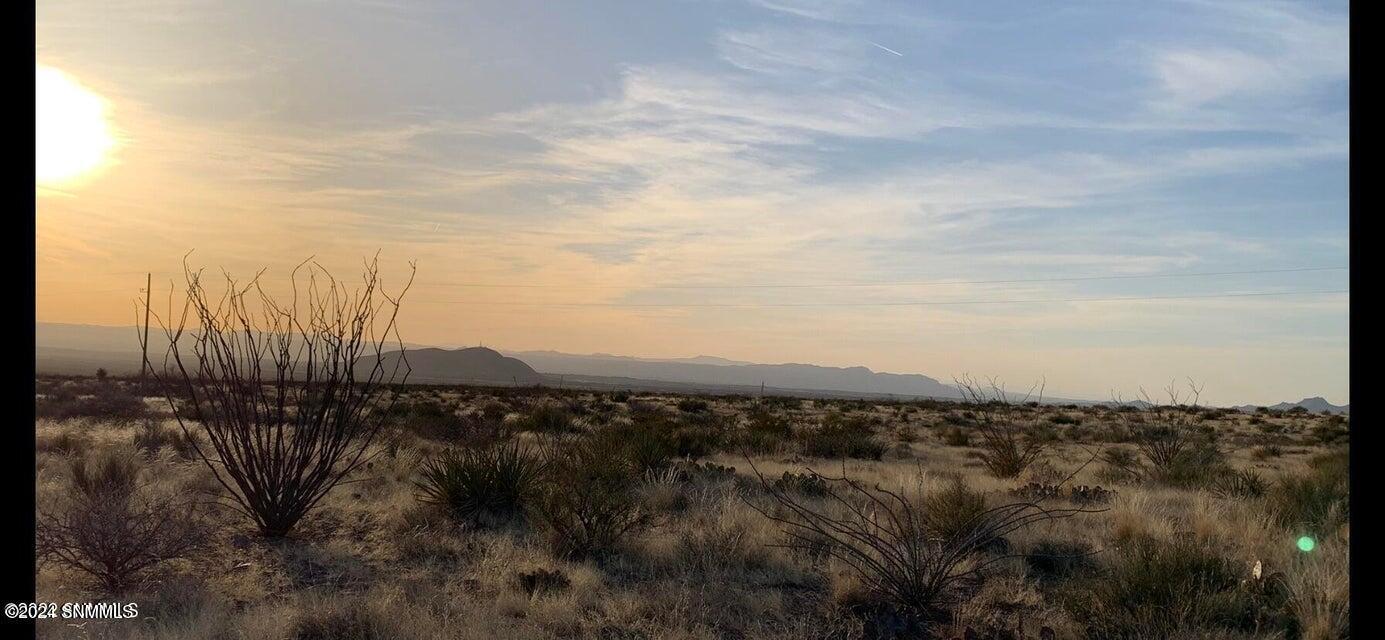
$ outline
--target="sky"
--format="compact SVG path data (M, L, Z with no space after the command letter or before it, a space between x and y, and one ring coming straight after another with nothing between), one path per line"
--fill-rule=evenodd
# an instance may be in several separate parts
M660 357L711 355L768 363L801 362L934 376L995 376L1016 388L1044 378L1049 395L1103 400L1193 377L1208 403L1269 403L1315 396L1348 403L1348 10L1345 2L943 3L774 0L568 3L528 2L50 0L37 5L36 60L100 96L113 141L100 166L59 184L36 184L37 321L131 325L147 271L163 304L184 263L285 284L292 266L311 256L343 278L378 251L387 286L400 285L412 260L419 270L400 315L408 342Z

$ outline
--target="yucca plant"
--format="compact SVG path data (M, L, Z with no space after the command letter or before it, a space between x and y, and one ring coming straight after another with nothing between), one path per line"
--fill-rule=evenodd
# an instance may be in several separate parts
M1217 475L1211 480L1209 488L1213 494L1221 497L1234 499L1247 498L1258 498L1265 495L1269 487L1267 481L1258 473L1252 470L1228 470Z
M543 477L545 462L534 451L515 440L507 440L483 447L446 450L424 463L420 480L415 483L420 492L418 500L443 507L454 519L476 525L487 526L507 521L523 513L528 502L535 496Z

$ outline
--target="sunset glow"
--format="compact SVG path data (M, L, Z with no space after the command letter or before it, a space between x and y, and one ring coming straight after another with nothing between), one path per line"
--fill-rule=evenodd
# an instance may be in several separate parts
M102 166L115 144L108 122L106 101L71 77L55 68L36 65L36 183L45 186L61 185L88 174Z

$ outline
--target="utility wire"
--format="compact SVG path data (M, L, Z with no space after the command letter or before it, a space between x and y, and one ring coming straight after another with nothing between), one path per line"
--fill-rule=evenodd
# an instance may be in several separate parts
M973 280L898 281L839 283L783 283L628 285L624 284L589 284L477 283L473 282L443 283L418 282L415 286L427 287L546 289L723 289L794 288L835 288L915 286L937 286L979 284L1010 284L1052 282L1070 282L1116 280L1161 279L1267 274L1343 271L1349 268L1345 266L1323 266L1273 269L1239 270L1177 273L1098 275L1087 276ZM112 275L139 275L147 272L112 272ZM154 272L160 275L182 275L174 272Z
M463 300L412 300L416 303L491 306L585 307L626 308L655 307L678 308L753 308L776 307L846 307L869 306L933 306L1083 302L1099 302L1261 297L1304 295L1346 294L1349 290L1311 290L1306 291L1226 293L1182 295L1032 299L939 301L848 302L791 303L591 303L485 301Z
M484 288L585 289L619 289L632 288L655 289L742 289L765 288L836 288L859 287L927 286L978 284L1010 284L1023 283L1172 278L1334 271L1345 270L1349 267L1307 267L1298 268L1180 273L1111 275L1091 276L980 280L910 281L838 283L756 284L684 284L656 285L544 284L466 283L420 283L420 286Z

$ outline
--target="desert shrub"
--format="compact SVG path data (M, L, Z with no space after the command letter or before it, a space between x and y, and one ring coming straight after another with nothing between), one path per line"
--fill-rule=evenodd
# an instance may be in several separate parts
M1208 489L1214 494L1225 498L1240 499L1260 498L1264 496L1268 488L1268 484L1262 476L1253 470L1235 470L1229 469L1224 472L1213 477L1208 484Z
M1236 473L1226 464L1225 453L1216 445L1215 430L1201 422L1203 413L1194 406L1172 405L1168 406L1149 406L1137 412L1119 413L1136 453L1123 449L1108 449L1103 456L1104 467L1099 473L1100 479L1110 482L1150 482L1186 489L1207 488L1220 481L1225 482Z
M402 351L395 356L384 353L393 344L403 345L395 323L401 300L413 278L394 297L381 291L377 262L365 263L360 287L353 291L316 265L306 267L311 285L302 287L298 268L290 275L297 292L292 304L279 304L256 282L238 284L228 275L224 293L210 293L197 272L185 266L185 307L163 327L169 341L165 368L153 367L152 373L171 401L177 392L188 400L174 403L174 418L186 434L194 422L202 427L210 444L199 455L236 508L253 521L264 537L285 537L338 483L368 462L367 453L400 395L393 385L404 383L409 369Z
M1333 446L1349 442L1349 432L1347 428L1341 424L1321 423L1311 427L1310 434L1314 442L1323 446Z
M1288 594L1288 607L1296 622L1297 637L1309 640L1344 640L1350 637L1351 591L1350 563L1348 550L1326 547L1312 553L1298 556L1294 567L1282 579Z
M785 471L781 477L777 479L774 484L775 488L781 491L790 491L813 497L823 497L827 495L828 491L827 481L820 475L813 473L796 473Z
M1233 473L1225 460L1225 453L1213 443L1203 442L1186 450L1170 465L1163 467L1152 465L1147 466L1147 479L1168 486L1189 489L1209 487L1215 482Z
M959 427L954 426L943 430L941 433L941 438L944 443L949 446L962 447L969 446L971 442L970 434L965 430Z
M761 454L775 453L781 449L784 443L793 437L793 429L792 422L782 414L760 408L756 408L748 414L748 421L742 439L742 445L752 453Z
M1340 451L1322 455L1310 461L1311 467L1307 473L1283 477L1268 490L1267 497L1269 510L1283 526L1309 531L1321 535L1331 531L1349 518L1349 478L1346 451Z
M1056 425L1077 425L1081 423L1081 418L1072 416L1068 414L1061 413L1050 416L1049 422Z
M1140 482L1144 475L1143 466L1135 452L1124 447L1116 446L1110 446L1101 452L1099 459L1102 463L1095 472L1095 477L1098 481L1106 483L1128 484Z
M1031 426L1026 436L1035 443L1051 444L1061 439L1059 432L1050 425L1039 423Z
M1095 566L1092 547L1085 542L1065 540L1045 540L1036 544L1023 556L1025 564L1031 575L1042 581L1055 581L1069 578L1079 573L1092 570Z
M727 504L709 512L701 513L679 527L676 539L676 548L680 565L687 571L700 575L714 574L729 569L742 568L755 563L757 546L754 542L750 528L743 519L735 517Z
M1263 460L1281 457L1283 454L1283 449L1277 445L1262 445L1254 448L1251 453L1252 458L1259 460Z
M547 463L550 480L533 504L530 514L545 530L551 550L560 557L575 558L608 555L630 536L651 524L652 514L644 507L639 490L640 471L625 458L627 451L621 438L596 435L552 448Z
M384 640L395 637L395 629L398 625L397 619L381 615L373 606L362 606L364 602L324 600L324 606L303 607L297 610L292 629L291 640Z
M677 401L677 408L681 411L687 413L706 413L709 409L709 405L706 400L694 398L684 398Z
M761 486L771 502L767 508L747 499L747 505L780 526L787 538L785 545L814 557L829 556L843 563L870 593L887 607L916 621L940 618L956 601L963 585L976 583L988 562L981 559L986 549L1010 533L1036 523L1069 517L1085 511L1080 509L1046 509L1032 503L1012 503L985 510L976 516L963 534L943 538L929 528L923 506L898 493L877 486L872 489L847 477L829 479L827 505L836 505L840 510L827 509L820 501L807 501L776 487L756 470Z
M625 425L616 425L593 434L590 440L602 442L600 446L617 454L621 460L629 464L633 473L640 474L650 470L658 470L668 467L678 453L678 444L675 438L675 425L665 419L644 419Z
M441 507L459 521L486 526L509 520L522 513L529 502L538 492L543 476L544 462L541 457L519 442L512 440L481 448L448 449L424 463L420 472L421 478L415 484L420 492L418 500Z
M1028 402L1029 394L1019 404L1011 402L1005 390L992 380L987 389L968 377L955 382L966 399L974 408L977 418L976 431L982 438L980 460L992 475L998 478L1017 478L1032 464L1043 457L1047 450L1047 443L1055 439L1057 434L1045 435L1025 432L1024 425L1031 419L1024 415L1032 409L1024 405Z
M828 413L818 428L806 431L800 434L802 450L805 455L826 458L853 458L875 460L880 460L886 449L886 445L876 439L869 420L861 416L843 416L837 413Z
M685 487L692 477L683 465L675 465L656 470L649 470L644 473L639 490L646 509L654 513L684 512L691 503L690 496Z
M537 402L524 417L519 425L521 429L540 433L555 434L570 432L573 428L573 418L571 412L566 406L552 402Z
M785 396L768 396L757 399L758 404L772 410L777 409L781 410L794 409L800 407L803 401L797 398Z
M391 410L391 422L400 429L428 440L469 445L480 445L499 437L504 429L500 417L488 417L484 413L478 414L461 415L452 407L435 400L415 400L395 404Z
M686 426L675 429L671 435L672 441L671 443L674 455L680 458L700 458L710 455L718 450L724 441L722 432L714 428L700 425Z
M160 449L167 447L173 450L181 457L187 459L192 459L196 457L197 448L204 445L199 441L195 431L185 433L177 429L165 426L160 420L146 419L133 436L133 444L135 448L150 455L156 455Z
M69 428L51 436L37 438L36 447L37 452L46 452L64 456L81 455L90 447L90 438Z
M540 568L532 571L522 572L516 572L514 579L515 585L518 589L531 597L541 596L547 593L555 593L565 591L570 587L571 581L564 572L559 569L546 569Z
M1218 555L1202 541L1186 538L1163 542L1148 538L1139 538L1117 550L1105 571L1074 586L1066 595L1067 605L1074 618L1084 622L1088 637L1119 639L1167 638L1189 633L1244 632L1264 631L1285 624L1282 614L1285 602L1284 594L1270 585L1249 585L1246 567L1241 563Z
M918 434L914 428L905 424L900 424L894 429L893 434L896 441L902 444L910 444L918 441Z
M720 449L725 441L725 428L721 418L709 412L684 415L682 419L666 427L669 431L668 437L673 450L673 455L680 458L699 458L710 455Z
M960 477L952 477L944 488L928 493L923 497L920 511L924 525L929 532L944 539L960 538L970 533L971 528L982 523L982 516L987 510L986 498L982 492L971 490Z
M153 493L139 482L141 470L137 458L122 451L110 451L100 456L78 458L72 462L66 490L59 501L41 508L36 527L36 550L40 562L51 562L77 571L92 579L97 587L108 594L119 594L136 585L148 572L164 562L185 557L200 547L205 539L205 533L196 516L194 505Z
M143 398L117 385L103 384L84 390L92 392L80 395L68 391L39 398L35 402L35 417L57 421L83 419L120 425L129 424L149 415L150 411Z
M480 413L483 418L493 421L501 421L510 413L510 406L505 403L495 399L491 399L484 403L480 409Z
M701 463L688 461L684 461L677 464L677 468L688 481L714 483L734 480L736 476L736 471L735 467L720 465L710 461Z

